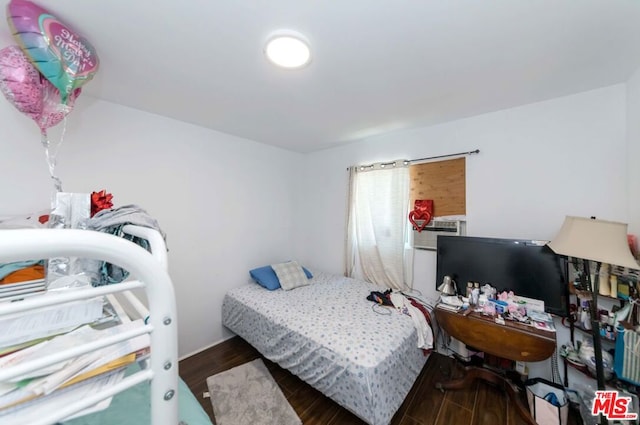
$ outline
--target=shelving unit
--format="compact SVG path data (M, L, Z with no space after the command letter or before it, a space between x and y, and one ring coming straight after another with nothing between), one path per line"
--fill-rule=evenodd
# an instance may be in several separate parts
M580 372L586 376L592 379L596 379L596 376L592 374L584 364L580 365L573 363L565 357L563 358L564 366L564 386L567 387L569 386L568 373L568 369L572 368ZM608 348L613 348L615 343L615 339L610 339L601 336L601 341L606 344L611 346ZM572 335L575 329L579 330L585 333L588 337L591 333L591 331L574 325L571 331ZM571 340L572 344L575 344L575 338L572 336Z
M565 387L569 387L568 369L571 368L578 371L584 375L592 379L598 379L595 375L591 373L586 365L578 365L570 361L566 357L563 358L564 368L564 383ZM576 341L575 330L585 334L586 337L591 338L593 333L592 329L587 329L580 325L578 320L573 320L570 316L568 321L570 332L570 341L575 348ZM607 351L611 349L615 348L616 336L610 337L600 332L600 341L604 344L603 349ZM610 304L619 303L621 309L624 305L625 301L624 299L599 294L598 299L606 300ZM618 382L614 373L610 379L606 380L608 384L616 385ZM571 291L571 297L579 298L579 294ZM619 268L612 269L619 273L623 270ZM590 294L585 292L585 298L590 299ZM576 304L579 305L577 301Z

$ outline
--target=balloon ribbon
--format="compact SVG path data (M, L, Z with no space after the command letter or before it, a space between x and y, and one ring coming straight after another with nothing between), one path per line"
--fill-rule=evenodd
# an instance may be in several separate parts
M56 192L63 192L61 179L55 174L55 169L57 162L57 157L58 151L63 141L66 131L66 115L63 119L63 129L58 142L52 144L50 141L46 130L42 131L41 136L41 142L45 148L45 154L51 178L54 183L54 188Z

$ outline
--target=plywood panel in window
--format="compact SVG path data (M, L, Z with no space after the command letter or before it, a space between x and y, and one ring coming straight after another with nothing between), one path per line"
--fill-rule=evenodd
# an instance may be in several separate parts
M455 159L411 165L410 170L411 185L410 194L410 207L412 210L415 199L432 199L434 203L434 216L457 215L466 215L466 163L464 157Z

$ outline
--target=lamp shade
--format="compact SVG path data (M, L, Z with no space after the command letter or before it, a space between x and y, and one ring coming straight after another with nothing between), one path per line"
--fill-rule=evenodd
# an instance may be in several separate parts
M640 266L632 255L628 245L627 232L627 224L603 220L571 216L567 216L558 234L548 245L555 253L575 258L584 259L640 270Z

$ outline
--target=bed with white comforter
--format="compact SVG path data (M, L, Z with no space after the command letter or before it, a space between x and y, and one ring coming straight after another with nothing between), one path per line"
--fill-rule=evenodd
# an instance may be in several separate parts
M411 317L392 308L379 306L365 299L373 291L381 291L379 287L363 281L317 272L308 285L287 291L281 289L270 291L254 283L232 289L226 294L222 309L223 324L255 347L267 358L293 373L371 425L387 425L403 402L427 360L427 356L418 347L416 329Z

